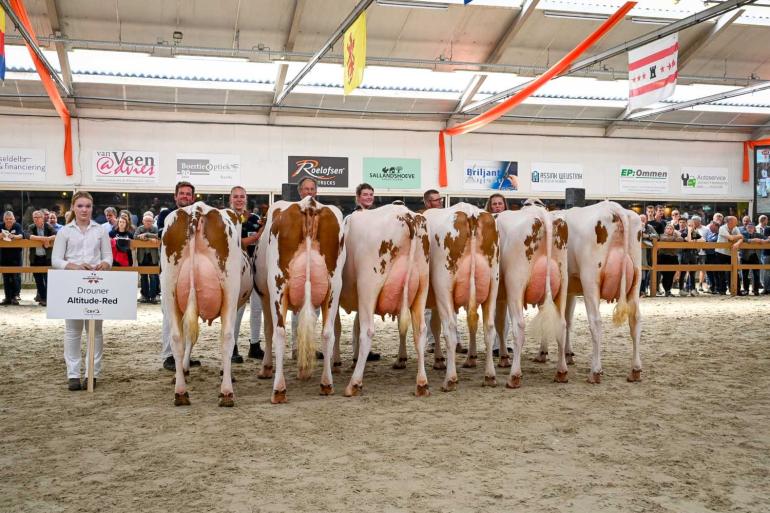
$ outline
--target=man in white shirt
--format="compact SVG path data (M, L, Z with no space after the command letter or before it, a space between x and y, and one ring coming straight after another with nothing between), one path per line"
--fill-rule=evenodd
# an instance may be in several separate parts
M719 229L717 242L720 243L726 242L735 243L742 241L743 237L738 228L738 219L734 216L727 216L723 225ZM731 253L730 248L716 248L717 262L720 264L725 264L729 265L731 261ZM729 282L729 273L725 273L724 285L726 289ZM726 290L721 290L717 291L722 295L726 294Z
M108 235L109 235L111 231L117 227L117 212L115 208L111 207L107 207L104 211L106 222L101 225Z

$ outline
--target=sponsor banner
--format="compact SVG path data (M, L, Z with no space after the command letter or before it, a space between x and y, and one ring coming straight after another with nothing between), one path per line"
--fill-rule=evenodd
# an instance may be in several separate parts
M98 183L157 183L159 179L159 153L153 152L117 150L119 151L93 151L93 173L94 181Z
M344 188L348 187L349 170L347 157L326 157L304 156L288 156L288 183L298 183L302 178L307 177L315 179L319 187L329 187Z
M627 166L621 168L619 172L619 193L646 194L669 194L669 171L667 167L663 166Z
M465 161L463 176L463 188L474 190L506 190L513 191L518 190L518 162L512 161L498 161L472 160L470 161Z
M382 158L363 158L363 176L362 181L370 184L376 189L384 188L387 189L419 189L421 186L421 159Z
M532 163L531 180L531 190L541 192L563 192L568 188L583 188L583 168L581 164L561 163L540 163L536 162Z
M46 155L45 150L14 148L0 148L0 182L42 182L46 180Z
M232 186L241 184L241 172L240 155L228 154L176 154L176 181L187 181L197 186L206 186L227 185Z
M681 193L685 194L724 195L729 193L729 172L727 168L693 167L683 167L680 176Z
M126 271L96 271L48 270L48 286L47 319L136 320L137 302L137 287L138 273Z

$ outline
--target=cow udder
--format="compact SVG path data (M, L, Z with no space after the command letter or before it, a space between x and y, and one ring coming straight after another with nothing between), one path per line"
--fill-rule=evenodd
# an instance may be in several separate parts
M288 297L289 308L300 309L305 301L305 283L307 275L307 250L303 247L297 251L289 264ZM329 292L329 274L323 257L315 247L310 250L310 267L311 301L313 308L319 308Z
M531 269L530 279L525 292L525 304L542 304L546 297L546 268L548 260L546 255L539 255L536 259ZM557 297L561 283L561 276L556 261L550 260L550 280L552 297Z
M608 254L607 259L602 268L600 277L601 281L600 297L608 302L619 299L621 277L623 261L624 257L626 261L626 295L631 290L633 283L634 266L630 256L626 255L623 248L611 248Z
M471 255L463 255L460 259L458 263L453 294L455 307L466 306L470 299L470 273ZM475 285L476 303L481 304L485 302L489 294L491 275L491 270L485 256L481 254L474 255L475 261Z
M391 263L390 268L378 297L375 313L378 315L398 315L400 311L403 289L405 285L409 266L407 256L399 256ZM408 303L410 306L413 302L419 285L419 276L415 269L410 278L408 288Z
M194 275L196 300L200 319L210 322L220 316L223 298L222 291L218 277L220 272L216 265L207 255L198 253L195 258ZM190 268L193 262L188 256L181 261L179 276L176 287L176 298L178 307L182 313L186 311L190 289Z

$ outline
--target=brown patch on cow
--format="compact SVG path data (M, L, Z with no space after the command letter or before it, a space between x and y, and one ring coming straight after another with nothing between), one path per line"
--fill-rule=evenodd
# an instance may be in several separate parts
M430 249L429 237L428 237L427 233L423 233L421 237L421 240L425 258L426 262L428 262L429 261Z
M288 276L288 268L291 260L302 241L303 235L303 225L304 217L298 205L292 204L284 211L277 210L273 215L273 223L271 227L271 234L278 238L279 268L284 276Z
M565 220L558 218L553 221L554 243L557 249L563 249L567 245L568 239L568 226Z
M600 261L598 264L598 268L601 268L602 264Z
M531 229L531 233L525 238L524 243L527 249L526 248L525 255L530 262L534 254L537 250L539 246L539 234L541 229L543 225L540 219L536 217L533 221Z
M181 258L184 248L187 243L188 237L187 233L190 222L190 215L185 211L178 208L175 221L172 225L165 228L163 232L162 241L165 248L166 255L168 259L174 258L174 263L177 264Z
M227 259L229 254L228 239L226 233L224 220L218 210L210 210L205 216L205 223L203 228L204 234L209 245L215 251L217 258L220 270L225 271Z
M463 212L455 212L454 228L458 233L457 237L452 237L451 233L447 233L444 238L444 248L447 253L446 269L452 273L456 272L458 262L465 250L466 246L469 242L470 228L469 217ZM474 229L476 223L474 218Z
M599 219L596 224L595 229L596 236L596 240L598 244L602 244L606 243L608 237L608 233L606 228Z
M620 220L619 216L615 213L613 213L611 219L613 223L618 223Z
M480 236L480 246L481 252L487 259L489 265L491 266L494 259L498 256L499 248L499 242L495 219L492 215L486 212L482 212L479 216L478 221L478 231L477 236Z
M317 211L318 223L317 235L319 243L319 252L325 259L326 266L330 277L334 275L341 246L339 242L340 238L340 228L338 220L330 208L323 208Z
M282 290L283 286L286 281L286 277L282 274L279 274L275 276L275 280L276 288L278 291Z
M411 214L407 213L407 214L397 216L397 219L403 223L408 228L409 232L409 239L412 239L414 237L415 229L415 218Z
M637 239L640 243L642 239L642 231L640 231L642 230L638 231L637 235Z
M283 318L281 314L281 310L280 303L277 299L274 304L275 306L276 318L276 322L277 326L282 328L284 327L284 323Z
M345 235L343 234L341 238L340 236L340 240L339 245L341 251L344 246Z
M379 273L384 274L388 259L384 256L389 255L389 261L393 261L397 256L399 251L399 247L391 240L382 241L379 250L379 256L382 257L380 264L380 268Z
M226 213L233 223L233 225L237 225L240 221L238 215L232 210L228 208L229 209L224 209L225 214Z
M440 245L440 239L438 235L439 234L436 234L434 235L437 246Z

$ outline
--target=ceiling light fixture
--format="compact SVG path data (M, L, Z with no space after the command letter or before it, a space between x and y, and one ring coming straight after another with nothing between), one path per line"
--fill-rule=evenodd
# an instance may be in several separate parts
M545 10L543 12L544 16L552 18L572 19L579 20L607 20L610 15L597 13L586 13L562 11L555 11Z
M640 17L631 17L631 21L635 23L643 24L660 25L666 25L677 20L671 19L660 18Z
M441 2L410 0L377 0L376 3L381 6L388 7L416 8L440 10L448 10L448 4Z

